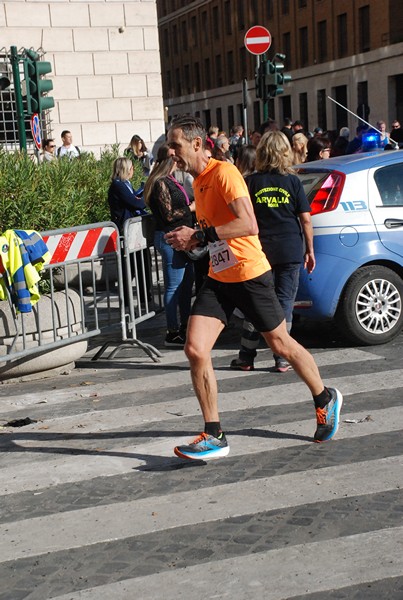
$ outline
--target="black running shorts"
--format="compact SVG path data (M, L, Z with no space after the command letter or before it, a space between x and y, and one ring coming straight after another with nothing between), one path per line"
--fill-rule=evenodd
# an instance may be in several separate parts
M247 319L251 321L257 331L261 332L272 331L284 320L284 313L275 292L272 274L270 270L262 275L253 279L237 283L224 283L207 277L197 296L192 308L192 315L197 315L217 318L226 325L235 308L241 310Z

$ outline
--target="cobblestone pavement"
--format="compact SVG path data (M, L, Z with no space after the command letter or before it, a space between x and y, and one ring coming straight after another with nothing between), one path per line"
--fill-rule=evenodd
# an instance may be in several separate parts
M0 600L134 600L214 598L281 600L403 600L403 374L402 361L403 335L389 345L367 348L348 348L330 325L315 331L302 321L293 332L314 354L325 382L344 392L344 406L339 434L330 444L313 444L314 415L308 391L293 372L274 374L270 351L261 348L253 373L234 372L227 367L237 351L240 329L238 319L223 333L214 351L214 364L219 384L221 420L232 448L227 458L207 463L178 460L171 451L178 441L192 438L203 425L191 385L187 363L182 350L164 350L162 319L158 317L139 327L139 338L158 347L163 357L156 364L139 349L124 349L111 360L90 361L97 348L92 346L73 371L53 378L0 385L1 502L0 507ZM28 417L36 422L19 428L8 425L9 421Z

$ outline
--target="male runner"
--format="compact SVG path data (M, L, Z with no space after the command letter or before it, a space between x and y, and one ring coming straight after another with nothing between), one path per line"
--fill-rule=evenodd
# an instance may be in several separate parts
M229 446L220 424L217 399L217 384L211 360L211 350L235 308L239 308L262 335L273 352L285 358L311 391L316 409L317 424L314 438L315 442L324 442L334 437L339 425L339 416L343 398L338 390L324 387L313 356L288 334L282 309L275 294L270 266L259 242L257 225L247 187L237 168L230 163L213 160L205 150L206 133L200 120L188 115L174 120L168 132L168 143L177 156L178 168L188 172L193 176L197 218L202 230L196 232L188 227L180 227L166 234L166 241L178 250L190 250L196 246L209 243L210 267L208 276L194 303L188 325L185 352L189 360L193 385L205 422L204 431L191 443L174 448L177 457L205 460L225 456L229 453Z

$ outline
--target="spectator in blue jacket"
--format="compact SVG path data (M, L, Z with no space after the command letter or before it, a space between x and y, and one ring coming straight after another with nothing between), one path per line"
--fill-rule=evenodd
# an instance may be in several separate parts
M132 161L127 157L119 157L114 161L112 179L108 193L108 201L110 209L111 219L117 226L121 235L123 234L123 229L125 221L130 218L147 214L147 212L143 197L143 185L135 192L130 180L132 178L134 169ZM152 289L151 266L149 251L148 249L143 252L143 260L140 252L129 254L131 268L132 275L137 271L134 264L134 255L136 260L138 279L137 300L148 307L147 302L152 301ZM129 295L132 282L128 282L126 278L126 269L123 267L125 305L129 307ZM121 252L123 265L126 258L123 247Z
M143 197L143 186L134 192L134 190L130 180L134 172L132 161L126 157L120 157L114 161L112 179L108 193L108 202L110 207L111 219L117 226L122 234L124 222L129 218L146 214L146 208Z

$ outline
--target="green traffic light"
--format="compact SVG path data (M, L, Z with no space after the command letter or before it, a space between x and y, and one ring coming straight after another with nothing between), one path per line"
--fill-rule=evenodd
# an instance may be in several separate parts
M26 50L23 61L25 80L25 93L27 105L26 115L31 115L35 113L40 113L55 106L53 97L45 95L53 89L53 81L41 78L45 75L52 72L52 66L50 62L39 60L39 54L32 50Z

